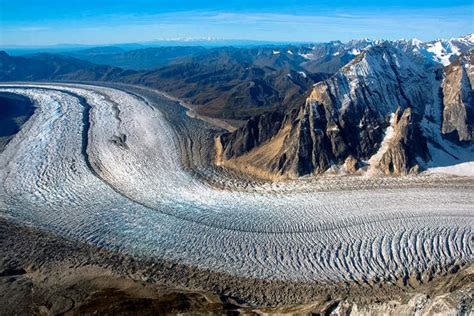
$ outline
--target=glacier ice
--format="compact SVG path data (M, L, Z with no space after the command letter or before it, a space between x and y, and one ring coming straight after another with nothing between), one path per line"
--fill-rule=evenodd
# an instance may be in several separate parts
M227 190L211 187L182 169L174 129L158 109L133 95L117 89L77 84L1 84L0 90L25 95L37 103L37 110L0 155L0 215L72 238L138 256L167 259L190 265L243 276L274 279L335 281L389 277L472 260L474 197L471 187L425 187L364 190L304 191Z

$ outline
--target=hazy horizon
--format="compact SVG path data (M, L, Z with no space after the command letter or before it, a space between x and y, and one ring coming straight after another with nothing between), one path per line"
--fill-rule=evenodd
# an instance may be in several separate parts
M111 0L104 0L96 2L73 0L66 3L52 0L22 0L14 1L0 0L0 47L23 46L82 45L90 46L148 42L175 39L196 39L213 38L223 40L240 40L278 42L325 42L335 40L347 41L352 39L365 38L393 40L403 38L417 38L424 41L440 38L456 37L474 32L474 5L471 1L457 0L446 3L438 0L427 3L419 3L415 1L376 1L370 0L360 4L356 1L321 1L316 5L308 1L275 1L269 4L252 1L230 1L218 4L208 1L184 1L178 4L168 1L158 1L144 0L117 3Z

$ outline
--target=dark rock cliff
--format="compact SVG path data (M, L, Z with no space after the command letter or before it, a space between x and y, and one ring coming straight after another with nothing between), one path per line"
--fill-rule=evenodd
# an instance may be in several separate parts
M443 113L442 134L454 134L453 137L460 141L472 141L474 138L474 93L473 89L474 85L474 51L471 51L470 54L462 56L445 68L445 77L442 88L443 94Z

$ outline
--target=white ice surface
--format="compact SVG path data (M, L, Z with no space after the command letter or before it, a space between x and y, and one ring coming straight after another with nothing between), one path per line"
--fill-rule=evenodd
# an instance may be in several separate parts
M438 167L430 168L428 172L431 173L442 173L451 175L462 176L474 176L474 161L469 162L461 163L444 167Z
M328 192L307 192L279 193L218 190L204 184L181 169L173 130L158 110L129 94L109 88L75 85L40 86L36 84L29 87L17 88L2 86L0 91L8 91L29 96L37 103L38 109L0 155L0 216L5 216L73 238L135 255L163 258L200 267L246 276L263 278L333 281L385 277L410 271L421 271L435 265L444 265L457 261L472 260L474 197L470 188L383 189ZM83 107L76 98L64 92L82 95L92 107L87 145L83 142ZM126 148L113 142L114 136L126 135ZM89 169L85 159L83 145L87 146L87 153L94 172Z

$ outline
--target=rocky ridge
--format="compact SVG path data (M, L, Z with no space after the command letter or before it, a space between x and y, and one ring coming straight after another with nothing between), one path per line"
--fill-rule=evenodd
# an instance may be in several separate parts
M474 33L457 38L445 39L439 39L427 42L423 42L417 39L393 41L393 44L397 47L414 58L426 64L430 65L442 64L443 66L447 66L457 59L461 54L468 54L470 50L474 47Z
M474 51L471 51L470 54L464 55L445 68L445 77L442 88L444 99L442 133L445 134L456 133L455 138L460 141L472 141L474 138L474 94L473 90L474 84Z
M380 42L369 46L329 79L315 84L308 98L301 105L270 122L268 114L251 119L252 129L248 124L233 133L225 133L217 139L217 164L267 178L292 178L310 174L318 174L333 170L355 173L357 169L388 175L404 175L419 171L431 158L427 144L432 136L421 128L423 119L438 120L427 115L441 102L443 110L442 124L438 130L447 138L454 138L447 135L456 130L458 137L452 140L468 142L472 139L472 58L466 55L460 57L448 67L424 63L410 53L389 42Z

